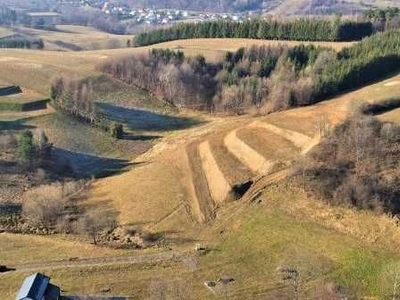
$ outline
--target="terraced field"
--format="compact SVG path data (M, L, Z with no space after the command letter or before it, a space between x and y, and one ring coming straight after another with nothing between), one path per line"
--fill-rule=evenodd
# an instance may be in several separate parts
M46 109L47 103L49 99L42 95L30 90L21 90L20 86L8 85L4 82L0 87L0 111L32 111L37 110Z

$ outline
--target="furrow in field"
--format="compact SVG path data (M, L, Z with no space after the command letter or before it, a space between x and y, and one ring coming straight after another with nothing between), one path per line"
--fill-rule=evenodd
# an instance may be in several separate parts
M293 145L293 143L281 136L271 132L263 128L257 127L246 127L248 126L242 128L237 131L237 137L265 158L275 162L275 163L286 164L292 161L298 157L299 153L299 149Z
M222 131L213 135L209 141L212 153L214 157L217 162L220 169L231 186L247 181L257 175L253 172L245 165L235 156L229 151L224 143L224 139L226 135L226 131Z
M237 137L237 130L234 130L225 137L224 142L229 151L234 155L244 164L250 169L254 172L258 174L264 174L270 172L274 166L274 162L266 159L256 151L250 147L245 143Z
M195 187L193 175L190 169L190 162L187 151L184 151L183 156L183 165L184 171L186 175L185 181L187 185L188 191L189 194L191 199L188 201L188 205L190 208L190 212L192 216L196 221L200 223L204 222L206 218L203 213L200 207L200 203L196 193L196 189Z
M231 187L229 183L226 179L224 175L221 171L215 159L211 150L210 144L207 140L199 145L199 152L202 163L202 167L206 178L212 199L217 203L222 203L227 199L229 194L231 190Z
M198 143L193 143L188 145L186 149L189 162L190 176L193 182L193 186L197 201L200 213L204 218L203 220L206 222L211 220L215 218L215 210L216 206L211 196L207 180L204 172L202 166L202 161L200 157Z
M319 138L312 138L306 135L290 130L286 129L264 122L255 121L249 126L255 127L259 127L267 129L267 130L283 137L294 144L298 148L300 149L302 154L305 154L319 142Z

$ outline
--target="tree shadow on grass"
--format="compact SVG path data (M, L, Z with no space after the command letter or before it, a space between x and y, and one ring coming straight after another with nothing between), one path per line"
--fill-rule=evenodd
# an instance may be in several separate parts
M36 128L35 126L27 125L24 124L23 120L17 120L15 121L0 121L0 131L5 130L17 130L32 129Z
M21 204L9 203L1 203L0 206L0 215L4 215L19 214L22 210L22 206Z
M57 161L57 165L61 167L69 167L75 177L80 178L94 177L99 178L105 177L116 174L126 171L129 167L133 165L129 160L109 158L97 156L76 152L69 151L64 149L57 148L53 148L52 153L53 158Z
M135 141L152 141L160 138L163 136L155 135L141 135L125 134L122 139L124 140Z
M160 114L146 110L125 108L106 103L95 103L100 110L109 120L125 124L131 130L160 131L165 131L185 129L201 124L202 122L196 119L192 118L183 117Z

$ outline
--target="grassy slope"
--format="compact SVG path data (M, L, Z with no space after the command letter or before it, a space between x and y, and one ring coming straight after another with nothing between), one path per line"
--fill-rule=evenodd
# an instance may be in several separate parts
M192 262L150 265L138 267L118 266L113 267L107 266L74 270L69 269L46 272L68 292L98 294L107 282L112 288L110 294L135 295L139 298L148 296L149 286L159 279L170 284L178 276L188 284L188 289L193 291L193 299L208 299L214 298L202 283L207 280L214 280L224 275L233 276L237 281L229 288L228 293L238 295L236 299L250 299L265 298L265 293L276 298L282 293L288 298L292 294L289 288L276 289L283 286L275 271L276 267L283 264L297 265L308 278L303 293L310 293L320 286L321 279L326 278L326 282L334 281L367 295L379 294L387 264L399 256L388 250L398 245L399 229L386 217L378 218L370 214L316 205L317 201L309 199L296 190L290 189L281 184L281 189L272 190L263 196L261 204L243 205L239 202L232 203L219 211L219 217L216 222L204 226L189 224L184 213L179 213L156 226L157 230L180 229L173 234L179 243L174 243L174 247L192 247L197 240L214 247L208 255L197 258L197 266ZM98 182L100 189L96 189L100 200L115 199L116 208L125 214L123 221L137 223L148 220L147 213L151 213L153 220L158 220L174 209L185 196L180 188L171 187L171 179L178 187L177 177L184 181L184 176L168 171L174 169L179 170L180 157L177 148L199 135L207 134L218 129L219 120L213 120L212 124L171 135L155 150L155 156L142 156L151 161L166 149L170 153L151 164L142 167L159 166L152 169L164 184L158 184L153 178L151 186L147 170L137 176L138 170ZM268 121L312 135L315 131L314 123L316 116L326 113L335 122L340 121L347 112L349 105L356 100L378 100L398 94L396 87L379 83L350 94L331 102L322 103L314 107L302 108L268 116ZM0 274L0 294L5 299L12 299L25 273L20 273ZM0 243L12 244L23 251L14 253L7 263L17 263L28 259L22 244L4 239L0 234ZM89 68L94 52L82 57L82 64L79 68L75 65L68 66L68 56L61 68L94 72ZM0 58L0 65L7 61L7 55L17 55L22 59L38 59L43 62L42 52L33 52L32 57L23 57L23 51L6 51L5 59ZM50 258L55 259L51 246L47 250L44 243L40 243L40 250L29 258L33 262L48 253ZM141 206L140 193L148 194L150 201ZM61 252L69 258L70 245L60 246ZM49 54L49 63L56 65L60 59ZM52 116L39 121L49 125L55 121ZM73 58L69 57L75 62L80 60L79 55ZM90 136L91 132L86 132L84 137ZM51 241L44 236L42 241ZM154 198L152 192L161 198ZM235 213L238 208L241 213Z
M43 39L45 45L45 49L52 50L71 51L71 47L63 45L57 42L63 42L80 48L83 50L92 50L112 48L124 48L128 39L132 39L132 36L128 35L116 35L103 32L91 27L68 25L58 25L55 30L45 30L23 27L16 27L14 30L26 36ZM0 37L3 32L11 32L12 29L0 28Z
M328 225L322 226L310 216L324 213L326 207L313 207L313 203L320 203L307 197L283 183L263 196L261 204L246 204L245 210L235 218L222 224L217 221L212 227L196 229L197 239L205 238L204 244L211 246L212 250L208 255L186 260L182 263L149 264L141 266L111 266L45 271L69 293L98 294L104 288L111 287L111 292L105 294L122 295L134 295L134 299L142 299L148 297L150 286L159 281L163 281L172 286L174 280L180 281L191 293L194 299L213 299L212 294L204 287L203 282L209 280L215 280L222 276L232 276L236 281L226 290L231 299L244 299L289 298L293 295L290 287L281 280L281 276L275 271L278 266L285 265L298 267L302 275L301 294L306 298L325 285L333 281L350 290L359 292L366 296L382 295L382 289L387 289L390 282L385 283L387 267L399 256L384 248L385 244L369 242ZM18 287L25 273L11 273L1 275L0 287L5 299L12 299L13 293ZM368 224L369 229L382 221L371 214L364 214L353 227L354 230L360 229L372 235L378 231L370 231L362 227ZM333 215L340 212L348 222L346 215L359 214L350 210L331 209L327 211L332 215L330 220L336 224L342 223ZM37 255L43 255L55 249L38 248L45 252L36 251L30 259L35 261ZM75 255L82 257L79 246L70 252L69 257ZM20 260L19 256L26 252L21 251L6 261ZM293 212L293 207L299 208L299 213ZM16 244L22 247L23 243L14 240ZM93 256L107 254L96 252ZM51 254L50 258L61 258L55 255ZM225 211L231 211L229 205ZM304 207L307 203L311 209ZM16 236L11 236L10 242Z
M73 76L77 76L100 75L95 69L95 66L103 60L112 57L137 53L143 53L147 51L151 48L171 48L180 49L189 55L204 54L210 59L215 59L219 57L227 50L235 50L241 47L248 46L254 44L275 45L279 43L283 43L291 45L298 44L298 42L290 42L266 41L243 39L200 39L196 40L186 40L176 41L154 45L150 47L92 51L76 52L41 51L8 49L0 49L0 67L7 72L0 74L0 80L2 80L44 93L48 93L48 87L55 75L65 74ZM321 45L328 45L340 49L350 44L346 43L321 43Z

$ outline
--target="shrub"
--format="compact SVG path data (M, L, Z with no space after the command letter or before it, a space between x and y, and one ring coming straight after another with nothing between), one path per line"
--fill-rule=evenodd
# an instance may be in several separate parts
M112 123L109 129L111 136L117 139L119 139L123 138L124 134L123 125L119 123Z
M66 203L63 193L61 184L54 184L52 185L44 185L33 189L25 193L22 206L23 215L30 224L34 226L43 226L50 229L57 221L62 214L64 210Z
M84 184L84 181L69 181L71 182L60 183L56 183L49 185L42 185L26 192L23 197L22 209L23 215L28 222L29 223L34 226L42 226L48 229L50 229L63 222L67 219L65 215L66 211L65 209L68 204L68 197L82 188Z
M22 165L30 165L32 160L34 157L37 151L36 147L33 140L33 136L32 132L28 130L24 130L18 137L18 145L16 155L17 161Z

